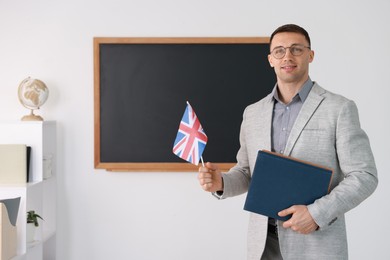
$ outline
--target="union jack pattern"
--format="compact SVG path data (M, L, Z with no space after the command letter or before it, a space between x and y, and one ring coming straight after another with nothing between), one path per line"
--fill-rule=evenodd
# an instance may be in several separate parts
M189 103L187 101L187 106L182 118L176 138L174 142L173 153L179 157L193 164L198 165L200 159L207 143L208 139L194 111Z

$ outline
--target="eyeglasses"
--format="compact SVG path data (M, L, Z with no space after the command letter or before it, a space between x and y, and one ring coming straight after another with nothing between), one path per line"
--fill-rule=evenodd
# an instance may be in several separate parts
M310 48L310 47L298 44L294 44L289 47L285 47L281 46L275 47L271 52L274 58L278 59L282 59L286 54L288 48L293 56L299 56L303 54L305 48L311 49Z

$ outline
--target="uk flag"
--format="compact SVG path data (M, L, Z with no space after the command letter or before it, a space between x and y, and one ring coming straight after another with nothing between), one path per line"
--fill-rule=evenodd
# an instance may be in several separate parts
M174 140L173 153L179 157L193 164L198 165L200 159L207 143L208 139L196 115L188 101L187 106L181 121L177 135L175 141Z

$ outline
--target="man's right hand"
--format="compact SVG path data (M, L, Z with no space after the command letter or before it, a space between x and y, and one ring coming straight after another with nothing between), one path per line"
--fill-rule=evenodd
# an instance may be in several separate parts
M203 166L199 167L199 171L198 178L200 184L205 191L212 192L223 191L223 182L221 172L217 165L207 162L203 168Z

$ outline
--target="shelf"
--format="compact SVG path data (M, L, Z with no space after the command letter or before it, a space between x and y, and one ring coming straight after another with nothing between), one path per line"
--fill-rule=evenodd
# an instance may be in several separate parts
M31 182L27 183L4 183L0 184L0 199L20 197L21 198L18 216L16 221L17 231L17 255L11 260L42 260L44 255L51 255L50 259L55 259L55 244L56 230L56 197L57 189L56 166L56 122L52 121L34 122L26 122L16 121L14 122L0 122L0 144L24 144L31 147L31 155L30 159L31 165L29 175ZM30 243L26 243L26 215L28 210L34 210L45 219L41 222L35 237L36 241Z
M27 259L27 255L25 254L21 255L17 255L14 257L9 260L23 260Z
M29 249L30 249L42 244L42 241L40 240L35 240L31 242L27 242L26 246L28 250Z
M0 183L0 188L13 188L11 189L17 188L15 189L22 188L27 188L31 187L40 183L42 183L42 181L34 181L36 182L22 183L16 183L14 184L10 183L4 184L6 183Z

